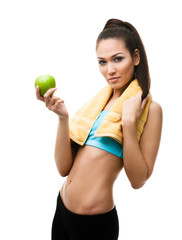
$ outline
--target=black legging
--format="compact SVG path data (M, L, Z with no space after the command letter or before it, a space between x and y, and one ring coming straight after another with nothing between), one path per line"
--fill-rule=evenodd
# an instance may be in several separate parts
M94 215L82 215L71 212L65 207L63 203L59 193L57 200L57 206L52 226L52 240L117 240L119 232L119 223L118 218L117 211L115 207L110 211L106 213L102 214Z

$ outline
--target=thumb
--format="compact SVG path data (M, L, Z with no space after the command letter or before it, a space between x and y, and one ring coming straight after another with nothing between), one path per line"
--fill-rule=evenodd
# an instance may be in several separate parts
M146 98L143 99L141 106L141 107L143 110L149 98L149 93Z

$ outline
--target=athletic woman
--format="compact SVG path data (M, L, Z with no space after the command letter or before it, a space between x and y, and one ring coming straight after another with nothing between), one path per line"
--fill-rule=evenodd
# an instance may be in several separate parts
M36 90L37 99L45 102L47 108L57 114L59 119L55 149L55 159L58 171L62 177L67 177L59 193L57 200L57 206L52 227L52 240L114 240L118 239L119 231L119 224L117 212L113 197L113 185L122 169L124 169L133 188L137 189L142 187L152 174L160 142L162 123L162 110L160 105L152 100L149 108L147 121L139 142L137 141L136 130L136 123L144 109L147 102L150 86L150 79L147 59L144 47L140 37L137 31L131 24L115 19L110 19L106 24L103 30L99 35L96 44L96 50L99 68L106 81L112 88L112 94L94 124L91 130L87 140L83 146L78 145L70 139L69 128L69 114L62 99L52 94L56 91L56 87L47 91L43 98L40 96L38 86ZM122 112L122 122L123 144L119 144L114 140L108 138L108 146L100 146L97 139L93 137L92 131L99 126L112 107L117 101L129 85L136 77L142 90L141 91L124 102ZM92 134L93 144L88 142Z

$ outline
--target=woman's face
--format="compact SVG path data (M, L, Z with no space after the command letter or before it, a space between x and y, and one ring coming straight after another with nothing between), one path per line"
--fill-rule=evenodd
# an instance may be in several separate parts
M121 89L133 78L134 72L134 67L138 65L140 60L140 57L139 52L136 48L133 58L130 53L126 47L124 41L120 39L107 39L105 40L101 40L98 44L97 49L96 51L99 64L100 71L110 86L114 89Z

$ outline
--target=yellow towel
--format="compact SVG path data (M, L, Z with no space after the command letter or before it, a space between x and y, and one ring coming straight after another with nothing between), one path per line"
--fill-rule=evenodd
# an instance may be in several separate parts
M95 121L100 113L103 109L111 96L112 92L112 88L108 85L107 85L81 108L76 112L74 117L70 119L69 128L70 126L70 136L72 140L78 144L83 146ZM95 133L95 137L110 137L122 144L123 143L122 124L121 122L122 118L122 113L123 103L132 96L136 96L139 91L141 91L141 87L140 87L137 79L134 79L129 85L105 117L103 121ZM147 102L143 112L139 118L136 123L136 132L138 141L139 141L144 128L144 126L147 120L148 112L150 104L152 100L151 94L149 94L149 98Z

